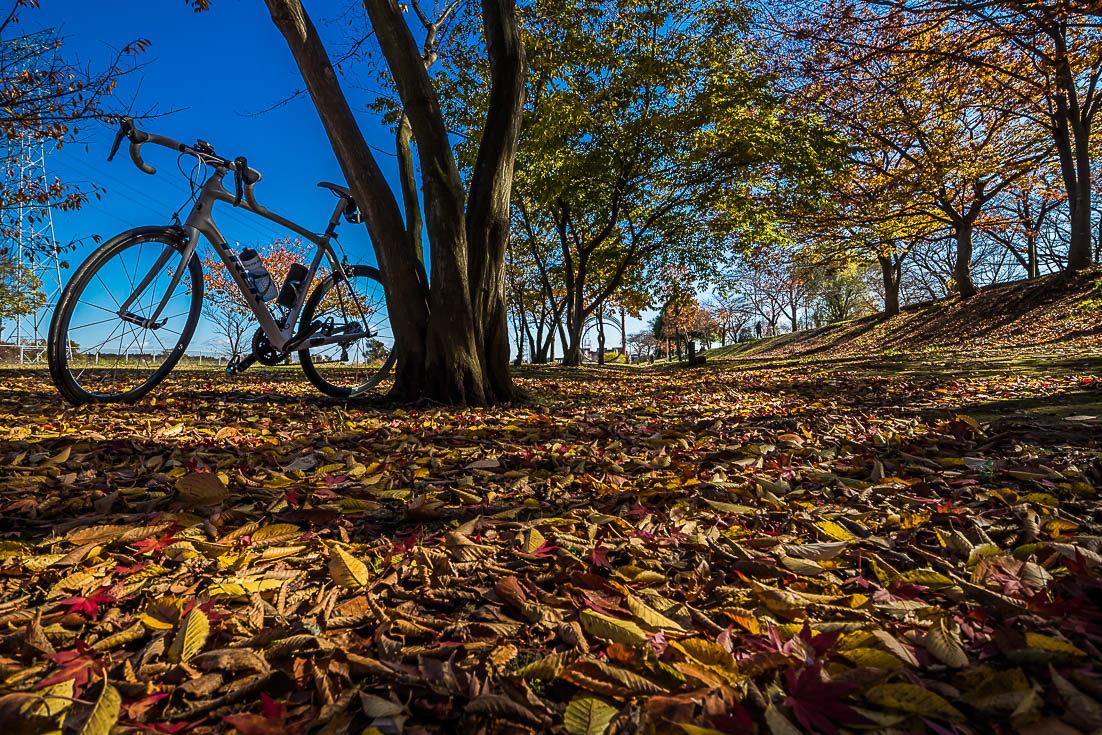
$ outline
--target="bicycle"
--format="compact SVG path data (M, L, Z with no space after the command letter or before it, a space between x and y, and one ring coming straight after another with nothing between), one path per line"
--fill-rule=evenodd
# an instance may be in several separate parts
M242 156L232 160L216 155L212 146L201 139L191 146L138 129L131 118L123 117L107 160L112 160L125 136L134 165L149 175L157 170L142 159L141 147L149 142L174 150L198 160L191 176L193 206L184 223L136 227L105 241L78 268L63 291L51 321L47 357L53 382L64 398L74 405L101 402L133 402L144 396L166 377L184 354L199 321L204 294L203 273L197 249L201 235L213 246L259 325L252 339L252 352L240 360L235 354L226 372L239 373L258 361L269 366L285 362L296 351L305 376L320 392L339 399L363 395L386 377L395 361L381 275L375 267L351 264L338 256L333 243L341 217L354 224L363 220L348 188L327 182L318 183L339 198L325 231L319 235L257 204L253 189L262 176ZM281 225L313 243L316 249L309 265L295 264L274 302L279 308L273 314L253 274L248 273L215 224L212 207L218 202L228 203ZM204 175L208 165L214 169L197 194L197 171ZM232 172L235 191L228 191L223 179ZM106 349L107 361L99 364Z

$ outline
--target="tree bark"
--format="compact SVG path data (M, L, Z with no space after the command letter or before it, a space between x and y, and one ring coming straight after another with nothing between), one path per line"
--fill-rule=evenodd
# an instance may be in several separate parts
M417 183L412 154L412 131L407 116L403 114L399 121L396 133L396 148L406 225L407 238L414 255L424 269L424 260L422 240L423 225L420 205L417 193ZM424 276L425 289L428 287L427 272Z
M889 317L897 315L900 309L899 295L900 283L898 276L898 271L891 256L878 255L878 261L881 268L885 297L884 315Z
M584 324L578 323L572 323L568 325L568 340L565 346L565 350L562 363L565 366L580 366L582 362L581 342L583 329Z
M406 232L397 203L377 163L371 154L340 87L326 51L311 21L298 0L266 0L273 22L283 34L299 68L348 184L364 216L380 268L384 275L384 287L397 354L396 383L417 382L423 369L425 356L425 338L429 315L426 291L417 280L414 254L406 245Z
M626 321L626 310L621 306L620 313L621 343L621 352L626 362L628 353L627 346Z
M1095 247L1095 254L1094 261L1096 265L1102 263L1102 214L1100 214L1098 225L1097 235Z
M1070 223L1070 237L1066 270L1072 272L1089 267L1091 263L1091 233L1090 210L1091 199L1090 114L1084 115L1079 106L1075 80L1071 75L1067 60L1063 58L1063 63L1056 76L1058 87L1053 96L1052 132L1058 153L1062 177L1068 199ZM1064 39L1054 36L1058 46L1066 52L1063 46Z
M425 215L433 275L428 285L393 194L365 142L343 94L322 43L300 0L266 0L272 18L289 45L350 187L364 214L381 268L398 359L392 396L405 399L427 398L447 403L478 404L511 400L516 393L508 372L509 334L504 283L504 250L508 236L511 183L524 96L524 56L512 0L482 0L482 14L492 77L489 110L468 194L458 171L440 106L420 53L400 8L391 0L366 0L364 5L394 81L418 151L425 202Z
M956 287L962 298L970 298L977 292L971 274L971 262L973 251L973 242L972 238L973 230L971 222L960 222L954 224L955 236L957 245L954 269L954 276Z
M605 361L605 344L604 319L603 310L598 310L598 365L604 365Z

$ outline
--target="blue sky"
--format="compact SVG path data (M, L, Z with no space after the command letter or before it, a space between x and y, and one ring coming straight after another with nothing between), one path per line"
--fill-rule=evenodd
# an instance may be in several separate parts
M219 154L229 157L244 155L264 177L255 190L260 204L314 230L323 230L334 203L331 194L314 186L321 180L341 182L341 172L310 99L305 94L265 113L256 114L302 89L301 78L283 38L273 24L262 0L213 0L210 11L196 14L184 0L153 0L147 3L117 0L42 0L42 9L23 11L20 31L26 33L57 26L65 42L61 53L67 60L102 68L121 47L141 38L151 42L147 51L137 57L145 67L121 82L116 104L132 101L135 113L153 109L164 115L141 123L143 128L189 143L199 137L213 144ZM70 255L71 271L91 249L91 235L107 237L136 225L165 223L187 198L188 186L176 167L176 156L167 150L147 147L142 155L159 170L154 177L136 170L123 150L111 164L105 161L115 129L92 122L80 131L80 142L50 154L46 165L51 173L71 182L92 182L105 189L100 200L93 199L79 212L55 214L55 232L60 243L85 238L90 246ZM343 84L365 136L394 186L398 185L391 130L364 106L373 95L359 87L369 80L362 67L351 69ZM229 243L256 244L288 233L265 220L220 206L214 214ZM330 0L307 5L333 59L347 40L348 17L340 15L356 5ZM374 264L374 257L365 228L344 224L338 234L350 260ZM201 328L192 345L196 348L206 347L211 334ZM629 333L643 326L629 323Z

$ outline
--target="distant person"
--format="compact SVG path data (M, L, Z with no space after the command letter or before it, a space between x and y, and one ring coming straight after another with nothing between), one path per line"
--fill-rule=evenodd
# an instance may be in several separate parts
M756 335L758 339L762 338L763 326L761 321L757 321L755 324Z

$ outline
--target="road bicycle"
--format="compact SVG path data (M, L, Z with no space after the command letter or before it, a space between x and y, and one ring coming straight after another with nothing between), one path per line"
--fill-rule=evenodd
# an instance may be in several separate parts
M164 379L183 356L199 321L204 295L203 271L197 251L201 235L209 242L223 263L258 325L247 357L234 356L226 371L237 374L258 361L268 365L286 363L294 352L307 378L319 391L336 398L350 398L369 392L385 378L395 362L382 278L376 267L349 264L334 248L336 230L342 216L351 223L363 221L349 189L327 182L318 183L339 198L325 231L319 235L259 205L253 191L262 174L249 167L245 157L223 158L205 140L189 145L139 129L131 118L122 118L108 160L113 159L123 138L128 139L131 159L142 172L155 175L156 169L142 160L141 147L149 142L179 152L178 164L188 156L198 159L190 179L194 204L183 224L145 226L128 230L103 243L79 266L62 293L50 324L48 358L52 380L63 397L74 405L98 402L130 402L140 399ZM271 309L265 290L228 245L214 221L213 207L221 201L282 225L315 245L309 265L294 264ZM223 183L227 174L233 174L236 189L231 193ZM208 166L214 170L199 188Z

